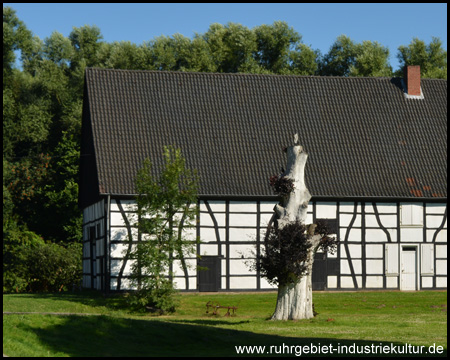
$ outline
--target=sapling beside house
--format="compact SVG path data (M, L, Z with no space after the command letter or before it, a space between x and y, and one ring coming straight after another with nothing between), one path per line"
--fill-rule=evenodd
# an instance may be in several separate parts
M161 312L172 312L176 309L173 297L175 290L173 279L173 267L175 259L179 261L184 272L188 272L185 257L195 254L196 241L186 239L184 229L195 227L194 221L197 212L196 205L197 198L198 178L196 172L187 168L181 150L170 146L164 148L164 164L158 178L152 174L152 163L146 159L142 168L138 173L136 177L138 230L139 235L137 244L133 244L131 235L125 258L133 261L131 267L131 277L133 288L137 290L129 295L130 304L135 308Z
M296 134L294 140L294 146L287 147L287 170L280 175L271 178L271 184L275 192L281 196L281 202L275 206L276 220L273 226L268 229L265 241L265 254L259 257L257 265L261 273L270 282L278 285L278 292L276 309L272 316L272 320L291 320L308 319L314 317L312 297L312 270L315 252L320 248L325 252L335 252L338 239L330 236L328 228L324 222L307 225L305 224L308 204L311 196L305 184L305 166L308 155L298 143L298 135Z

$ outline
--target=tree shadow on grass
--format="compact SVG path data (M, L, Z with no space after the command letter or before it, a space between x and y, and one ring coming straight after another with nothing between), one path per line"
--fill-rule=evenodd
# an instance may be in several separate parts
M59 301L65 301L84 305L96 308L97 307L103 307L112 310L127 310L127 308L123 295L119 293L108 296L99 291L95 290L81 289L83 290L52 293L53 292L39 293L35 293L29 294L35 299L41 299ZM9 294L10 297L13 297L17 294ZM19 297L24 295L22 294L18 294Z
M384 342L318 338L298 338L273 335L257 334L252 332L227 329L211 326L206 326L207 322L196 322L190 324L156 320L145 320L103 316L93 317L66 316L62 317L54 317L43 327L41 323L23 322L16 325L26 332L37 336L42 347L42 356L46 356L48 350L52 350L49 355L79 357L132 356L159 356L176 357L181 356L200 357L245 356L299 356L300 346L330 347L330 345L337 350L338 346L349 346L368 347L381 345L390 347L391 343ZM236 350L236 346L266 346L262 352L243 352L239 354ZM372 353L367 354L344 354L340 356L384 356ZM339 356L336 354L332 355L322 353L315 356ZM28 354L16 354L24 357ZM410 353L402 355L411 357ZM401 347L405 344L395 344ZM310 356L305 353L301 356ZM9 350L4 348L7 354Z

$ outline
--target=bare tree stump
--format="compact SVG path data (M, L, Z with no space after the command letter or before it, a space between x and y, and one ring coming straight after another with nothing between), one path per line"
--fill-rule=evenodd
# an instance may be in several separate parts
M314 260L314 254L319 244L321 237L320 235L314 235L315 225L311 225L307 228L308 236L308 241L312 245L309 249L305 263L306 271L303 276L299 277L296 282L285 285L279 284L276 308L271 320L288 320L309 319L314 317L312 299L312 268ZM305 225L308 205L311 195L306 187L305 180L305 166L308 155L298 143L298 135L296 134L294 138L294 146L287 147L287 168L284 176L292 180L295 188L287 195L283 197L281 203L275 206L274 210L277 216L278 227L280 228L292 222L300 222Z

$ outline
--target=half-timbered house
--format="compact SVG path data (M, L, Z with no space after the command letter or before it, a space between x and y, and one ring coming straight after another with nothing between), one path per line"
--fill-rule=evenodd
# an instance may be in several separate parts
M324 77L87 69L85 75L79 204L83 211L83 286L108 291L129 289L129 262L123 260L130 239L135 243L139 238L136 226L134 179L145 158L149 156L156 169L161 165L164 144L180 147L189 167L197 169L200 179L196 229L187 235L201 238L196 252L202 257L186 259L193 266L187 270L174 263L175 281L179 289L194 291L268 290L272 288L258 272L249 270L246 262L263 249L264 234L278 200L269 187L269 176L279 174L286 161L283 147L291 145L293 134L298 133L301 144L309 154L305 172L307 186L313 196L308 207L308 222L325 217L335 226L340 242L336 255L317 254L313 274L313 288L319 290L395 289L406 290L447 288L447 80L421 79L419 67L408 67L404 78ZM210 271L196 271L196 264L208 267Z

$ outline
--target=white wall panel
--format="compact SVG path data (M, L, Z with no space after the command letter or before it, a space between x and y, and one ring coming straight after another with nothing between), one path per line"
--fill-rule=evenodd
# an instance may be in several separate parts
M377 210L380 215L384 213L386 213L395 214L397 211L397 206L394 202L394 204L390 203L376 203ZM372 207L373 209L373 206Z
M361 245L357 245L349 244L348 247L350 255L350 256L352 259L361 258L362 254L362 250Z
M221 201L209 200L208 203L210 207L212 212L216 213L217 212L225 212L226 210L226 203L225 201ZM205 201L200 201L200 210L203 211L207 211L207 208L204 202Z
M229 204L229 211L232 212L252 212L256 213L257 211L257 205L256 201L230 201Z
M365 216L365 225L368 227L376 227L378 228L379 226L375 215L367 214Z
M426 218L426 224L427 228L437 228L441 226L443 220L443 216L441 215L427 215Z
M365 235L366 237L365 238L366 242L386 242L388 241L386 233L381 229L366 229Z
M351 242L361 242L362 238L362 234L361 229L358 229L352 228L349 233L349 236L347 240ZM340 237L341 241L345 240L345 237L347 233L347 229L343 228L341 228L340 231Z
M367 276L366 279L366 288L383 288L383 277L381 276Z
M263 213L261 214L260 215L260 226L265 228L266 227L267 227L273 215L272 213L268 214Z
M118 276L123 262L122 260L111 260L111 275L114 276ZM133 262L132 260L128 260L124 270L123 275L129 275L131 270L131 266Z
M384 255L383 250L383 245L377 245L367 244L366 247L366 257L375 258L383 258Z
M111 257L117 258L124 257L126 252L128 248L128 244L121 244L114 243L110 244L110 253ZM135 245L133 245L132 247L133 251L135 249Z
M354 216L355 215L349 214L340 214L340 226L343 227L348 227L350 224ZM355 227L361 227L361 216L360 214L356 216L354 222L352 226Z
M256 228L242 229L244 228L231 228L230 227L229 232L230 241L245 241L247 242L256 241Z
M401 228L400 232L400 236L401 242L422 242L423 240L423 229L421 228Z
M128 232L126 228L125 227L123 228L111 228L111 241L127 241L128 237Z
M447 242L447 230L443 230L439 231L436 237L436 242Z
M202 256L217 256L218 254L218 245L212 244L211 245L205 244L201 244L200 246L200 250L199 254Z
M436 280L436 287L441 288L447 288L447 277L437 277Z
M440 259L436 260L436 274L439 275L447 275L447 260L438 260Z
M203 242L214 242L218 241L218 240L216 236L216 232L214 228L201 228L200 231L200 241ZM225 229L218 229L219 237L220 237L220 241L225 241L225 233L226 235Z
M397 216L395 215L381 215L379 216L381 224L381 225L386 228L393 228L397 227Z
M327 288L332 289L338 288L337 287L337 276L327 276Z
M124 211L127 212L133 212L137 211L137 205L135 200L120 200L120 202ZM119 207L116 200L112 198L110 206L111 211L120 211Z
M341 279L341 288L346 288L351 289L349 288L354 288L354 285L353 278L349 276L342 276ZM356 276L356 282L359 288L363 287L362 286L362 277L360 276Z
M187 271L189 276L193 276L196 275L196 268L197 260L195 259L185 259L185 263L187 267ZM173 265L173 272L175 276L185 276L185 274L180 260L174 260Z
M200 213L200 226L215 226L213 219L209 213L202 213L204 212ZM224 213L216 213L215 212L214 217L217 223L217 226L222 227L226 226L226 218Z
M231 277L230 280L230 289L255 289L256 287L256 277ZM223 312L226 312L225 308ZM233 305L235 304L230 304Z
M427 214L442 214L442 216L445 212L446 206L445 204L429 203L430 204L426 204L426 210Z
M256 227L257 223L257 215L255 214L238 214L230 213L229 218L229 224L231 227L236 226L249 226Z
M383 269L383 260L374 260L368 259L370 260L366 260L366 274L381 274L384 272Z
M110 224L113 226L121 226L126 227L126 224L121 213L119 212L111 212L110 217ZM131 226L135 226L137 223L138 218L136 213L126 213L127 218Z
M354 203L352 202L344 202L340 203L340 212L346 212L353 213L354 211ZM358 203L357 206L357 212L360 213L361 213L361 203Z
M230 275L235 275L256 274L256 272L254 271L250 271L248 267L245 263L245 259L239 260L231 259L230 262Z
M351 261L353 268L355 274L361 274L362 272L362 264L361 260L353 260L343 259L345 260L341 260L340 263L341 274L351 274L350 264L349 261Z
M238 245L232 244L229 246L230 252L230 257L233 258L241 258L243 255L245 259L254 257L255 256L251 254L252 250L254 252L256 251L255 246L251 245Z
M273 212L274 210L274 208L277 203L276 201L261 201L260 204L260 211L263 212Z
M337 206L335 202L317 202L316 205L316 218L329 218L333 219L337 217L336 216Z
M436 258L447 258L447 245L435 245L436 247Z

